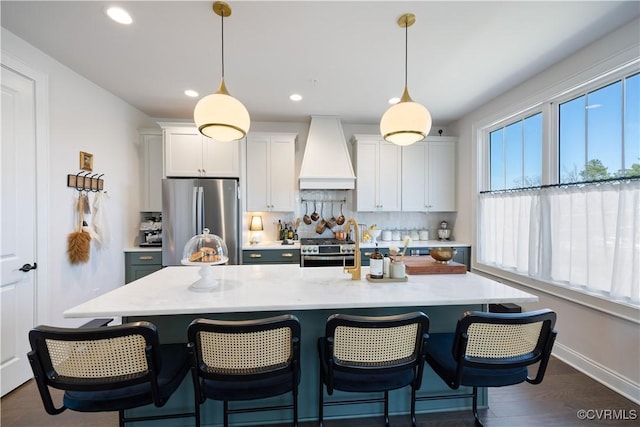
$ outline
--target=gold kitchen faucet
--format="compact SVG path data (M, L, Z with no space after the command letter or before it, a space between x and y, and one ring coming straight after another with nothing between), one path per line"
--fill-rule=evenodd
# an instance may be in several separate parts
M352 280L361 280L361 256L359 244L360 239L359 232L359 227L357 222L355 218L351 218L346 221L345 226L345 230L348 234L351 224L354 228L354 241L355 245L354 254L354 266L344 267L344 271L352 275Z

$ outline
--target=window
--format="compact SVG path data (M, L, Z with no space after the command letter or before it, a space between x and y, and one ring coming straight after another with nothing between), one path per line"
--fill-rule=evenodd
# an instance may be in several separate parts
M487 129L485 144L484 175L487 180L478 199L478 263L549 283L601 296L608 299L640 306L640 219L640 117L640 76L636 65L633 73L603 80L585 89L566 94L560 99L548 99L540 112L506 120ZM550 164L542 165L542 158L549 159ZM556 135L546 140L542 135Z
M640 74L635 74L560 104L559 109L559 183L570 183L601 180L640 175L640 132L638 124L640 117L640 88L639 84Z
M521 188L541 185L542 163L542 113L538 113L529 117L522 119L490 132L490 190L499 190Z

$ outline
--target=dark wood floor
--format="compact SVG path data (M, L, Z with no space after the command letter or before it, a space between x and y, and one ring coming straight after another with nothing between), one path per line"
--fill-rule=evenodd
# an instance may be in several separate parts
M552 359L543 383L539 385L521 384L509 387L489 389L489 409L481 410L481 417L486 427L516 427L555 426L559 427L580 426L637 426L640 418L640 407L560 361ZM30 381L0 400L1 427L72 427L113 427L118 425L117 415L113 413L97 413L85 414L69 411L56 416L48 416L43 408L35 385ZM470 411L422 414L418 418L418 427L473 427L473 417ZM325 423L326 427L383 427L381 417L367 419L330 421ZM397 417L392 420L393 427L409 426L408 417ZM603 414L594 419L583 420L578 417L579 410L588 410L590 415ZM300 427L314 427L316 422L305 422ZM183 425L193 425L190 420ZM154 423L146 423L151 427Z

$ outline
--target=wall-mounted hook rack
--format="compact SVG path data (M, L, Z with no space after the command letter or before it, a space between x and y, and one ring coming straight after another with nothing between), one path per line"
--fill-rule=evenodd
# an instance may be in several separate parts
M67 187L74 188L79 191L91 191L95 192L100 191L104 189L104 181L101 177L105 174L91 174L91 172L82 171L76 174L67 174Z
M301 198L301 203L309 202L318 203L322 202L329 203L346 203L346 198L342 199L309 199Z

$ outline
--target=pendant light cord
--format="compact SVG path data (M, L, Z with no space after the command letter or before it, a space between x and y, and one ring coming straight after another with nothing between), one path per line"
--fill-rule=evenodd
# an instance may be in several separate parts
M405 19L405 88L407 87L407 83L408 79L407 80L408 70L408 19L409 18Z
M222 62L221 60L222 68L222 79L224 79L224 29L224 12L220 13L221 19L221 35L222 33L221 40L221 44Z

